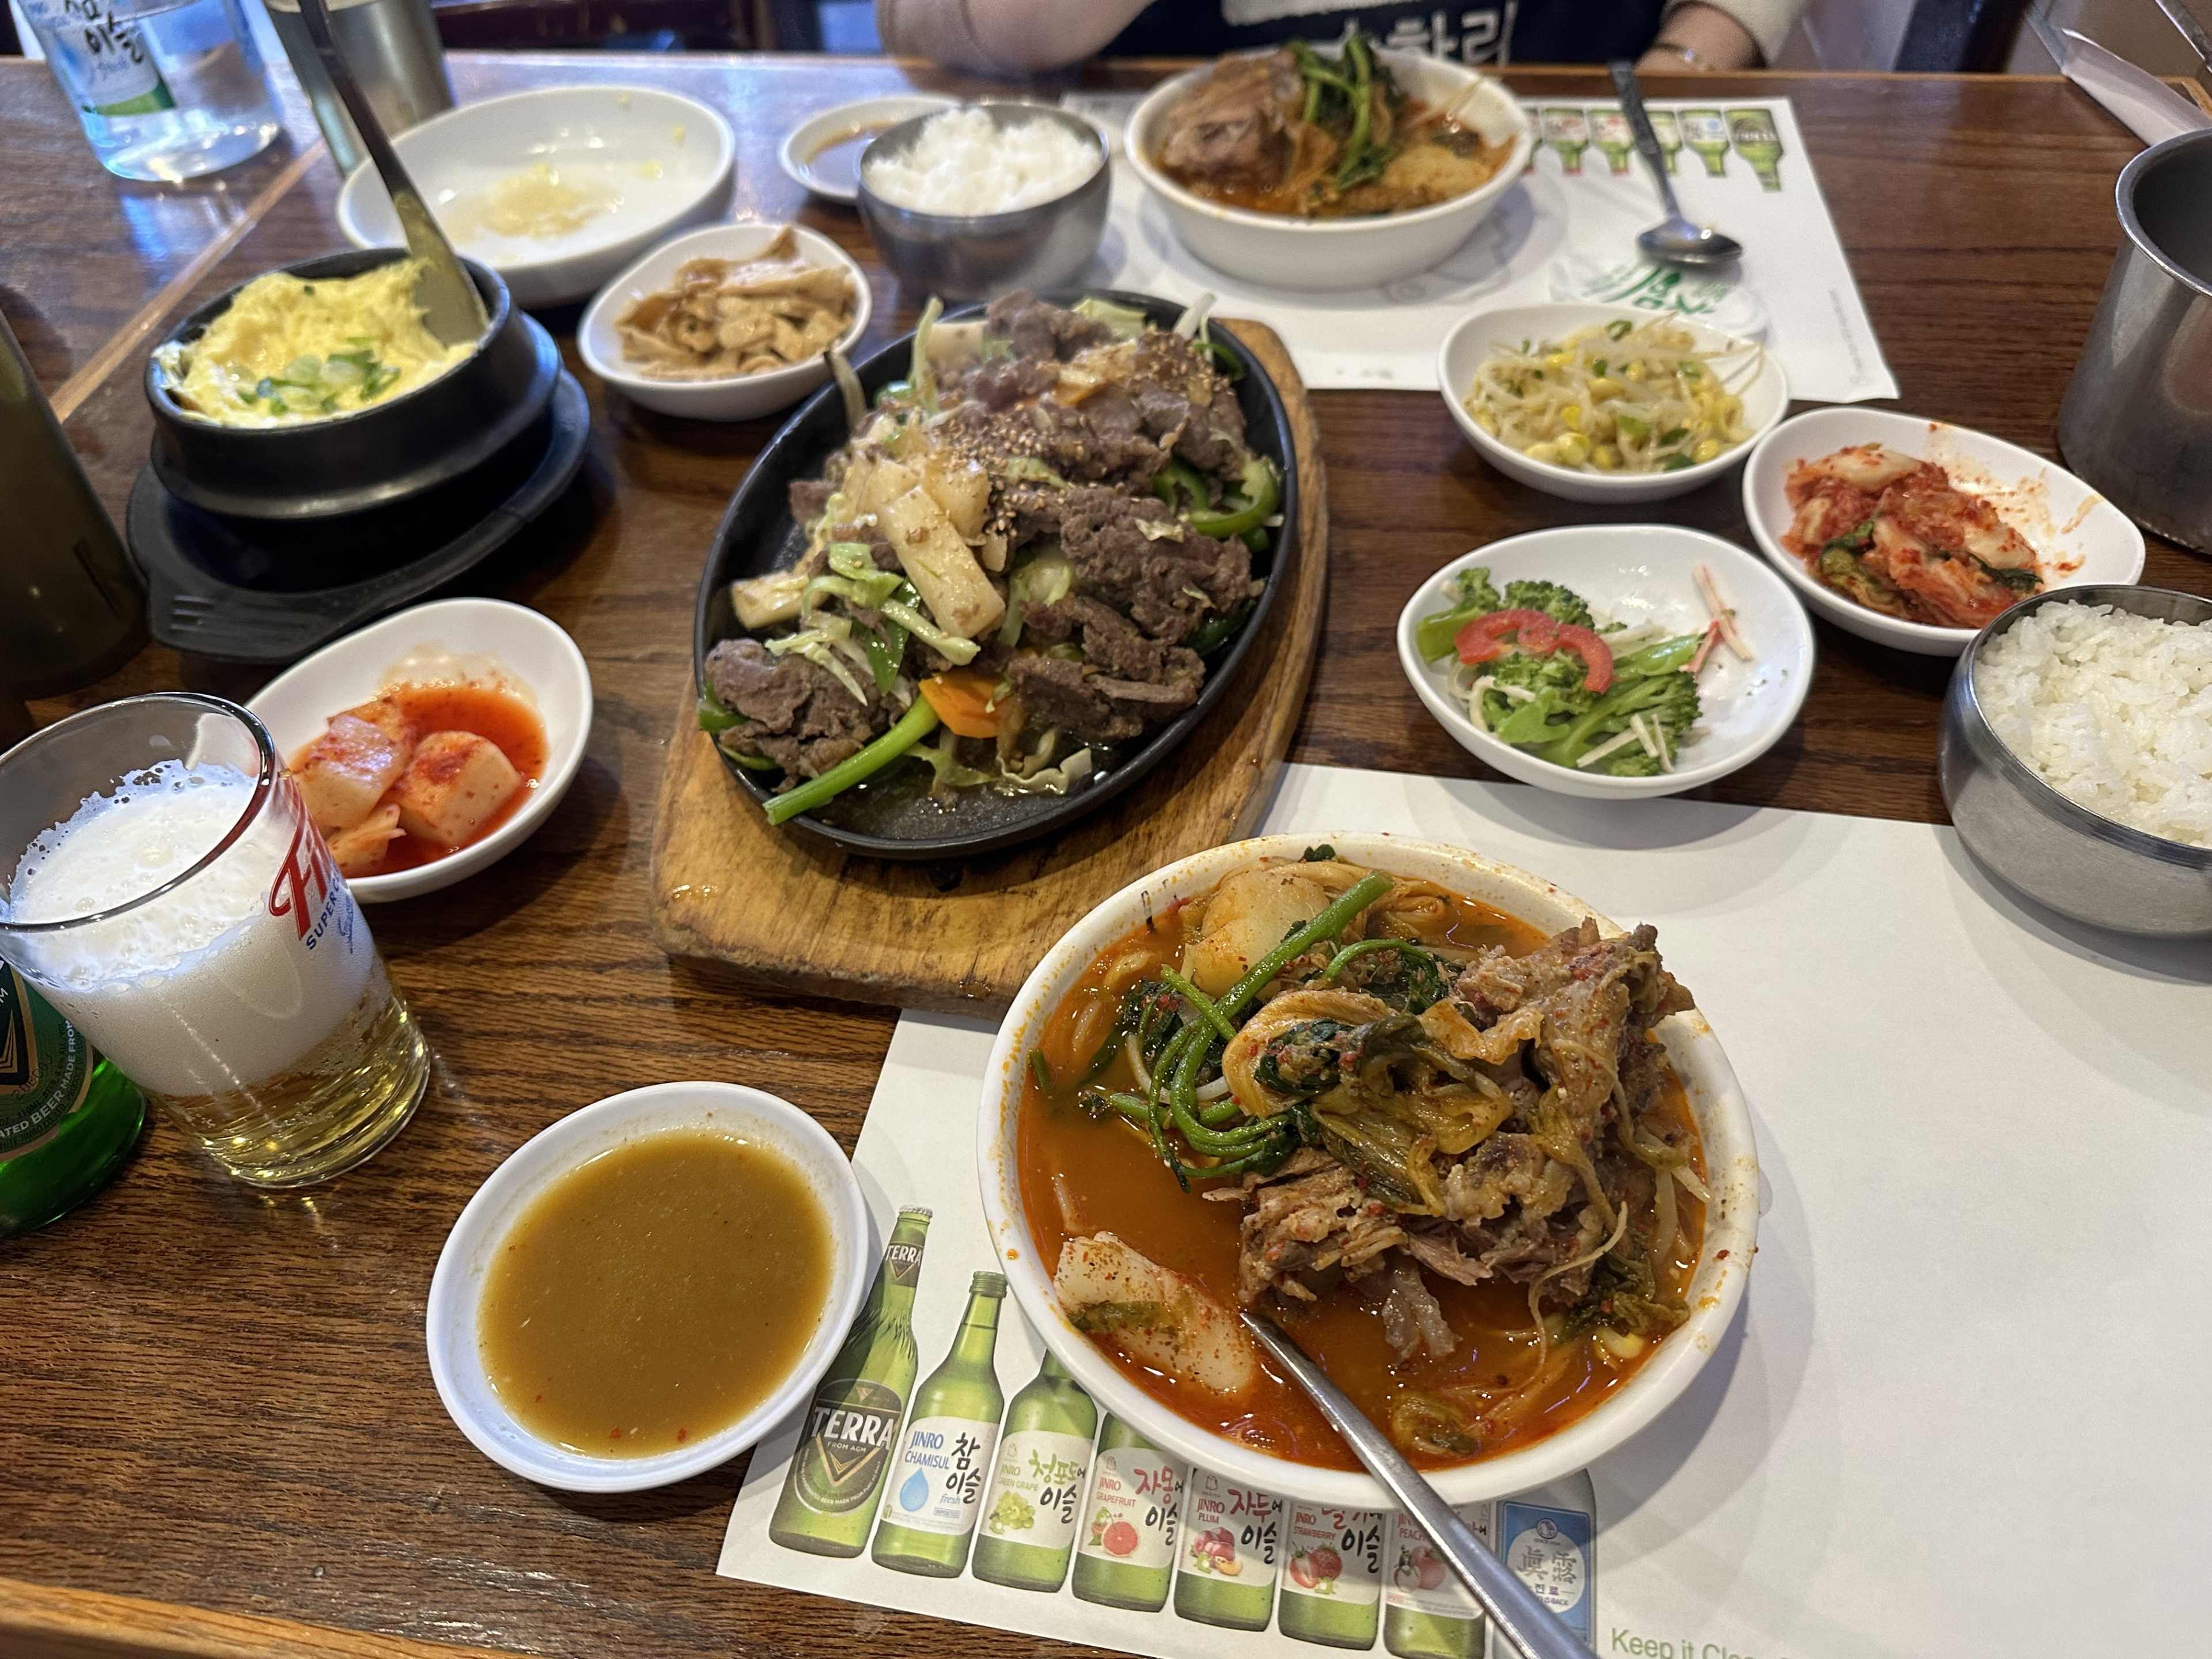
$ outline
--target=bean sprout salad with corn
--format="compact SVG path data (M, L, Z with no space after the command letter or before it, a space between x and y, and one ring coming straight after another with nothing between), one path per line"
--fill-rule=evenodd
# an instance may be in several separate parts
M1748 441L1742 402L1726 383L1747 384L1760 366L1764 347L1748 343L1722 351L1700 350L1690 331L1674 321L1657 319L1641 324L1623 319L1577 330L1556 341L1498 345L1478 369L1463 404L1479 428L1534 460L1583 471L1647 473L1678 471L1710 461Z

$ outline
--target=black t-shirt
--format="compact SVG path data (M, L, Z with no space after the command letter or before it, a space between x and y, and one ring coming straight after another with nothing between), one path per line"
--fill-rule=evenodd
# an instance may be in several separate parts
M1445 0L1445 3L1331 6L1323 0L1154 0L1106 49L1107 56L1206 56L1298 38L1321 44L1336 40L1353 21L1385 46L1476 64L1591 62L1639 56L1656 38L1666 0Z

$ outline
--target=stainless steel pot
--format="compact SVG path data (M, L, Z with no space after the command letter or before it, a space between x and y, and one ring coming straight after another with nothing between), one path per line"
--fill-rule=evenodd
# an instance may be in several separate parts
M2117 187L2118 215L2125 234L2060 412L2058 443L2069 466L2148 530L2198 550L2212 552L2212 129L2179 135L2139 154L2121 173Z
M2104 605L2163 621L2197 624L2212 622L2212 600L2168 590L2130 586L2093 585L2057 589L2025 599L1985 627L1958 659L1944 706L1940 748L1940 784L1955 829L1968 850L1991 874L2055 911L2093 926L2138 935L2173 939L2212 938L2212 849L2185 844L2118 823L2069 799L2047 783L1990 726L1977 696L1974 670L1988 644L2038 609L2051 604Z

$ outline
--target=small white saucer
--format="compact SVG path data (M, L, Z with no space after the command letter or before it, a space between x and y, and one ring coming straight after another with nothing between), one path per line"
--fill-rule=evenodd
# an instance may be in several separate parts
M669 1485L714 1468L750 1447L808 1398L836 1357L868 1287L872 1240L869 1212L848 1161L831 1136L798 1107L757 1089L721 1082L678 1082L647 1086L613 1096L562 1117L520 1146L486 1179L456 1220L434 1269L425 1313L428 1357L434 1383L453 1422L481 1452L510 1471L544 1486L575 1492L628 1492ZM501 1242L529 1204L550 1185L593 1158L634 1139L680 1128L739 1134L783 1154L801 1171L822 1206L832 1244L831 1280L815 1330L798 1364L774 1393L737 1423L680 1449L632 1460L591 1456L547 1443L526 1430L502 1405L484 1370L477 1334L477 1312L486 1274Z
M848 204L856 202L856 180L817 167L815 160L842 140L867 137L912 117L954 106L957 100L940 95L918 94L883 96L849 102L817 113L794 128L784 140L779 150L780 164L788 177L817 196ZM852 155L854 169L857 169L858 146Z

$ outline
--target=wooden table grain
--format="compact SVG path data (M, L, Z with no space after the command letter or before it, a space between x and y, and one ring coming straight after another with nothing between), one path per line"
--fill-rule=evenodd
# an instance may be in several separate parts
M617 1088L688 1077L742 1079L799 1101L850 1146L889 1037L890 1015L823 1002L765 1000L654 947L646 919L649 817L688 664L690 605L709 532L769 427L686 425L608 400L586 374L596 422L586 480L560 511L472 585L539 606L570 629L592 664L600 702L583 775L544 830L492 872L434 897L375 909L372 927L438 1053L430 1095L406 1134L364 1170L302 1195L258 1195L219 1179L158 1124L122 1181L46 1233L0 1245L0 1512L6 1516L0 1652L411 1655L419 1641L556 1656L1031 1652L1054 1644L717 1580L712 1571L741 1462L657 1494L565 1497L513 1480L467 1447L439 1408L423 1358L423 1305L437 1248L467 1196L501 1158L549 1121ZM2057 405L2117 241L2112 181L2136 145L2074 89L2057 80L1868 76L1698 78L1701 96L1790 95L1875 325L1912 411L1973 425L2049 454ZM331 212L338 181L295 98L279 146L229 179L191 190L125 186L99 171L40 66L0 64L0 152L17 162L0 208L0 295L106 501L118 512L148 441L137 374L161 323L264 268L340 246ZM1422 711L1398 673L1390 635L1403 596L1439 562L1493 538L1590 515L1487 471L1431 396L1343 392L1318 396L1333 514L1330 612L1293 758L1466 777L1482 772ZM1800 726L1761 763L1705 792L1725 800L1922 820L1942 816L1934 770L1943 663L1886 652L1817 623L1821 663ZM581 78L670 86L715 103L739 131L738 210L804 219L855 251L878 286L878 337L905 326L919 296L896 292L848 212L805 203L773 161L781 134L813 108L936 76L877 60L455 55L462 97ZM38 713L178 684L247 696L267 675L148 649L109 680ZM1733 479L1661 508L1666 515L1747 542ZM2154 542L2148 580L2212 594L2212 565ZM1524 93L1595 95L1589 70L1513 72ZM1157 70L1133 65L1101 74L1139 84Z

